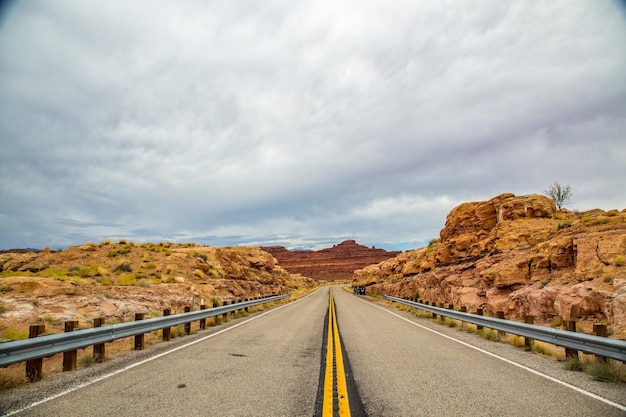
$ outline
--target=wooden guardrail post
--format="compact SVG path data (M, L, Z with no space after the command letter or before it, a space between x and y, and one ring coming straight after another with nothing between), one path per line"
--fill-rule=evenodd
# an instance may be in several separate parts
M105 344L103 343L93 345L93 358L96 363L102 363L104 359L105 355ZM103 317L93 319L93 327L95 328L103 326L105 321Z
M525 349L526 351L530 351L531 349L532 339L528 337L524 337ZM524 318L524 322L527 324L534 324L534 317L532 316L525 316Z
M608 337L608 330L606 325L602 324L594 324L593 326L593 330L596 336L604 337ZM603 356L597 355L595 355L597 360L602 363L606 363L607 362L607 358Z
M199 326L200 330L204 330L206 327L206 318L203 318L199 320ZM202 310L206 309L205 302L204 304L204 299L201 299L200 306L200 310Z
M162 329L162 341L170 341L171 339L171 329L170 327L166 327ZM172 309L168 308L163 310L163 317L171 315L171 310Z
M73 350L63 353L63 358L62 371L72 371L76 369L77 365L77 350ZM78 327L78 321L65 321L64 326L64 332L71 332Z
M460 308L460 312L465 313L467 312L467 307L464 305L463 304ZM465 328L464 327L464 321L461 321L461 329Z
M222 319L225 321L227 321L228 317L228 313L225 313L221 315ZM225 299L222 303L222 306L224 306L228 305L228 303Z
M134 349L137 350L143 350L145 347L145 335L143 334L139 334L134 336ZM143 320L146 314L142 313L135 313L135 321Z
M483 310L482 308L478 308L476 314L480 316L483 316ZM481 325L477 325L477 331L479 330L483 330L483 326Z
M31 382L36 382L42 380L42 376L43 358L38 358L26 361L26 378ZM45 324L39 324L37 325L31 325L29 329L29 338L33 338L37 337L45 331Z
M497 311L496 313L496 317L499 319L505 319L504 312L505 311ZM507 334L503 331L498 331L498 335L501 337L505 337L506 335Z
M565 329L569 331L576 332L576 322L574 319L570 319L565 321L564 322ZM578 358L578 352L576 349L566 348L565 349L566 358Z
M186 335L190 335L191 333L191 322L186 322L184 325L184 331ZM185 308L184 306L184 312L187 313L191 312L191 308L190 306L186 306Z

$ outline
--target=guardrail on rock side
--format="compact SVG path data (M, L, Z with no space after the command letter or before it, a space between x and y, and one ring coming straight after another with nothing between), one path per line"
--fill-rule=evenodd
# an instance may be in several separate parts
M384 299L400 303L438 315L504 332L522 336L528 339L538 340L577 351L594 354L600 357L609 358L626 362L626 342L609 338L540 326L524 323L489 317L437 307L413 301L387 295L383 295Z
M143 320L143 315L136 316L136 321L91 328L82 330L71 331L71 324L69 330L64 333L41 336L28 339L8 342L0 344L0 367L5 367L12 364L27 361L26 375L32 382L41 378L41 363L29 372L29 361L39 361L43 358L64 352L74 352L74 369L75 367L75 350L94 345L94 354L97 346L102 346L100 351L104 352L104 343L128 337L135 336L135 349L143 349L143 335L156 330L164 330L164 339L169 339L169 329L182 324L189 325L195 321L200 321L203 329L204 319L242 310L252 306L288 298L291 294L261 297L257 299L205 309ZM188 327L185 332L189 334ZM188 306L185 310L191 310Z

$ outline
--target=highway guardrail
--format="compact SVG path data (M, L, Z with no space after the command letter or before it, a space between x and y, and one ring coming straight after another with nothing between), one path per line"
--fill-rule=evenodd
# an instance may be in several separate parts
M143 320L110 325L58 334L41 336L30 339L7 342L0 344L0 367L5 367L15 363L52 356L58 353L67 352L120 339L143 334L224 314L261 304L280 300L291 296L291 294L273 296L217 307Z
M604 337L551 328L496 318L481 316L428 305L392 296L383 295L384 299L400 303L432 313L453 319L524 337L549 343L567 348L621 361L626 363L626 341L617 340Z

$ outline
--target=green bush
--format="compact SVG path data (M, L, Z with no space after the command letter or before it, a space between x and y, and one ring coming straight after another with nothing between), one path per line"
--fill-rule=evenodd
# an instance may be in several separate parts
M591 363L586 366L585 370L594 380L605 382L626 382L626 369L624 366L612 361L603 362L597 361Z
M579 372L583 371L584 369L582 362L576 357L570 357L565 360L564 364L564 368L567 370Z
M14 340L23 340L28 338L28 331L18 330L10 326L5 330L4 337L4 338Z

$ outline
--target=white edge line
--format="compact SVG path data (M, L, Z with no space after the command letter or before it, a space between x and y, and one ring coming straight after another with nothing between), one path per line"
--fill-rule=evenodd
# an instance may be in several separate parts
M284 304L270 310L259 315L254 316L246 320L219 331L190 342L172 349L153 356L101 376L95 378L87 382L83 383L51 396L32 403L24 407L2 415L2 417L8 417L17 414L34 407L55 399L73 392L136 367L169 354L188 347L216 336L250 322L287 306L292 305L296 302L303 300L319 290L318 289L301 298L297 299L290 303Z
M576 386L560 380L518 363L475 346L421 325L413 321L399 315L385 308L363 300L359 300L376 307L409 323L448 339L485 354L503 361L554 382L597 400L626 412L626 406L619 404Z

